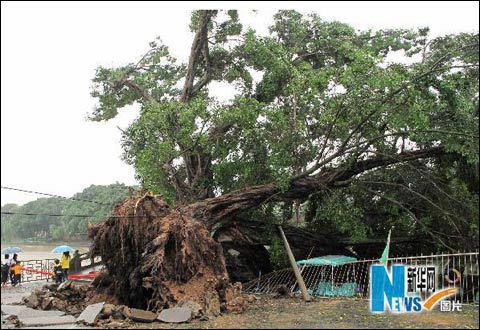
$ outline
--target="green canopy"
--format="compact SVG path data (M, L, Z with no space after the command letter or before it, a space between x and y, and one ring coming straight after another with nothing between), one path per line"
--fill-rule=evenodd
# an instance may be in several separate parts
M301 260L297 262L297 265L323 265L338 266L358 260L356 258L347 256L337 255L328 255L326 256L318 257L305 260Z

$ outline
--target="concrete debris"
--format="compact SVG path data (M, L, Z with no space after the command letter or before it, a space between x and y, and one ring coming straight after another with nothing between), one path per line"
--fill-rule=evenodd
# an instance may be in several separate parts
M203 312L201 307L197 302L190 300L187 301L177 306L178 307L182 307L187 308L191 310L192 318L196 318L200 316L201 316L202 312Z
M89 325L94 324L96 320L103 308L104 304L104 302L94 304L87 306L77 319L76 321L79 322L84 322Z
M175 308L166 309L162 310L157 319L163 322L170 323L179 323L188 322L191 320L192 316L192 311L190 308L184 307L173 307Z
M19 324L26 327L41 326L58 325L62 325L74 323L75 321L74 317L67 315L60 311L43 311L32 309L28 307L20 305L2 305L2 311L7 314L9 314L11 319ZM15 321L17 318L19 322Z
M23 298L22 300L24 304L34 309L48 310L55 309L60 310L72 315L77 316L87 307L87 300L90 289L88 284L72 282L71 280L58 285L46 285L41 289L34 289L29 296Z
M127 314L129 318L135 321L144 322L153 322L157 317L157 313L155 313L148 311L143 310L134 308L127 308L129 309L124 309L126 310L125 314Z

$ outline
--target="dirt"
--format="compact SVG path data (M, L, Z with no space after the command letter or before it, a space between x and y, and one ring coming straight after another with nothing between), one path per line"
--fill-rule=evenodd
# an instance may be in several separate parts
M454 328L479 329L479 306L463 304L461 312L442 312L437 308L430 312L424 312L417 314L370 314L368 300L350 299L335 299L315 298L311 303L306 303L300 298L296 297L274 298L264 295L259 296L258 300L243 294L245 301L250 300L247 310L242 313L231 313L223 314L217 317L211 317L205 321L194 319L190 323L176 324L166 324L158 322L150 323L128 323L119 321L116 327L124 327L142 329L169 328L180 329L191 329L198 328L205 329L228 328L234 329L271 328L367 328L412 328L416 329L425 328L447 329ZM8 288L2 288L2 304L9 303L20 303L22 297L28 295L30 291L45 284L41 282L25 283L22 287ZM109 328L108 324L104 328Z
M273 328L296 329L309 328L313 329L332 328L374 328L378 329L413 328L431 328L446 329L457 328L478 329L479 325L478 306L468 305L462 305L462 312L442 312L438 310L416 314L373 314L369 312L368 300L330 299L317 299L309 303L305 303L299 298L262 298L251 303L247 311L241 314L226 314L206 321L194 320L189 323L172 325L159 323L147 324L133 324L134 328L142 329L165 328L190 329L196 328L207 329L225 328L236 329L258 329Z

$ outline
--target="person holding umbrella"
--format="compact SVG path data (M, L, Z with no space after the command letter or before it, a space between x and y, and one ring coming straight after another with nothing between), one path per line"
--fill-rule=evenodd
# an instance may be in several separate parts
M2 249L0 253L5 255L5 262L2 266L2 285L5 286L9 276L10 278L10 283L12 284L14 283L14 279L15 273L12 267L17 263L17 257L19 256L16 254L22 252L22 249L19 247L14 246L14 247L11 246L6 248ZM14 254L12 258L9 258L10 254Z
M2 286L5 287L7 283L8 280L10 267L8 263L9 263L9 254L5 254L5 263L2 264L1 269Z
M63 276L64 280L68 280L68 276L70 264L70 256L69 251L64 251L60 261L63 272Z
M70 265L70 261L71 257L70 256L70 252L72 252L76 250L67 245L62 245L54 248L51 252L54 253L62 253L62 256L60 262L63 272L64 275L63 278L64 281L68 280L68 276Z
M15 272L14 267L17 263L18 254L14 253L12 258L8 260L6 264L10 267L10 282L12 285L13 286L15 282Z

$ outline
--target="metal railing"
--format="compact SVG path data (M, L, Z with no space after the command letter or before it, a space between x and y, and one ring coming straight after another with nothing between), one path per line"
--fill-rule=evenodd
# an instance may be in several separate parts
M54 264L54 258L49 259L21 260L22 271L21 282L27 282L40 281L44 280L49 281L52 277L51 273L53 272ZM72 274L79 273L85 270L102 264L101 257L91 258L88 253L84 253L80 254L78 260L72 258L69 271L71 275ZM10 275L8 281L10 281Z
M421 255L417 256L388 258L387 266L398 264L413 266L434 266L436 270L436 281L438 289L443 289L447 287L457 287L461 290L457 297L462 303L473 302L478 299L479 285L479 251L462 253ZM322 265L318 266L306 265L300 268L302 276L310 293L316 296L369 298L369 276L370 266L379 263L378 258L351 262L338 266ZM298 292L299 289L292 268L272 272L244 284L244 292L267 294L276 292L282 287L286 288L293 292ZM328 287L322 290L321 287Z

